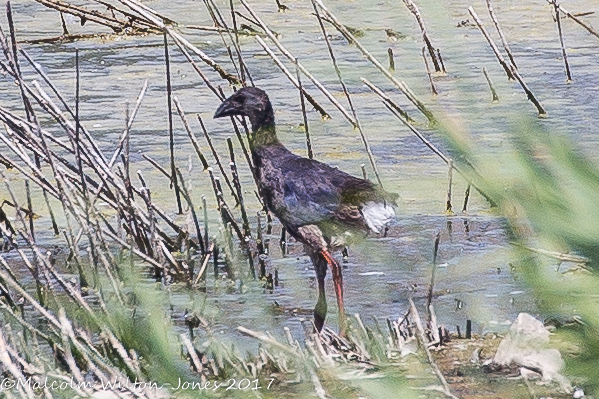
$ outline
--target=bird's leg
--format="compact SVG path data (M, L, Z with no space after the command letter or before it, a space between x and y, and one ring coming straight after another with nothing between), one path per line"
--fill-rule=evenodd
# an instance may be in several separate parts
M346 324L344 308L343 293L343 283L342 272L341 267L328 250L321 250L320 253L327 263L331 269L333 279L337 302L339 315L339 335L345 335L346 329Z
M318 285L318 300L314 310L314 323L318 333L322 330L327 312L327 305L325 291L325 279L327 271L327 262L316 253L312 253L311 258L315 269Z
M341 268L327 248L328 245L319 227L315 225L306 225L298 228L295 232L301 239L309 250L317 273L319 288L319 297L317 305L315 309L315 324L319 332L322 327L326 313L326 304L324 284L324 278L326 274L327 265L331 268L337 300L339 315L340 334L345 334L345 321L343 299L343 286ZM289 234L294 234L293 229L287 226Z

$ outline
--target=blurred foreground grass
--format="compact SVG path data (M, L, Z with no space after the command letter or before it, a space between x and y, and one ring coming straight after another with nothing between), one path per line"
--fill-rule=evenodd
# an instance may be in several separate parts
M459 130L449 124L441 129L456 153L470 161L474 166L468 169L472 180L494 199L499 206L500 213L506 216L513 239L516 267L524 274L527 283L533 290L538 308L557 328L555 332L562 343L562 354L566 354L567 375L597 396L599 392L599 277L599 215L597 206L599 197L599 168L595 160L586 159L581 153L577 143L544 127L540 119L514 117L505 119L510 132L509 143L514 150L500 155L488 155L485 149L477 146ZM568 262L565 254L581 255L586 259L585 265ZM550 256L541 255L528 250L538 248L551 251Z

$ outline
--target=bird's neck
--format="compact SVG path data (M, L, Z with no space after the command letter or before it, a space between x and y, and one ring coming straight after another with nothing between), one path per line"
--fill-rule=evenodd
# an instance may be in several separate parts
M252 150L255 150L266 146L279 145L281 144L277 137L274 122L271 125L262 126L257 129L253 129L253 134L252 132L250 146Z
M252 151L258 150L263 147L277 145L282 145L278 139L276 134L274 114L270 101L266 101L264 105L264 109L249 115L249 117L252 127L252 132L250 146Z

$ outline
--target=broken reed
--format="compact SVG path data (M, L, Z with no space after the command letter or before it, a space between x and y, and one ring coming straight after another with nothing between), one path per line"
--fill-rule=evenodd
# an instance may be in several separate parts
M395 65L393 49L392 48L388 48L388 54L389 66L389 70L390 72L394 72L395 70Z
M504 49L511 63L517 70L517 66L515 60L508 43L504 35L494 11L492 5L491 0L486 0L488 11L496 29L502 43Z
M208 132L200 115L196 114L198 120L202 129L204 136L209 147L220 171L229 189L231 194L235 200L236 204L240 203L239 202L239 198L237 196L236 191L233 186L223 166L219 156L213 144L210 136Z

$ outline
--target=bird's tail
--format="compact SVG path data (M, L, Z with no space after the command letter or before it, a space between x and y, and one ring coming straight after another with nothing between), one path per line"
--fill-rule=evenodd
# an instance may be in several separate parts
M365 221L370 230L378 234L384 226L388 223L395 217L395 213L393 207L386 203L370 201L364 204L361 210Z

